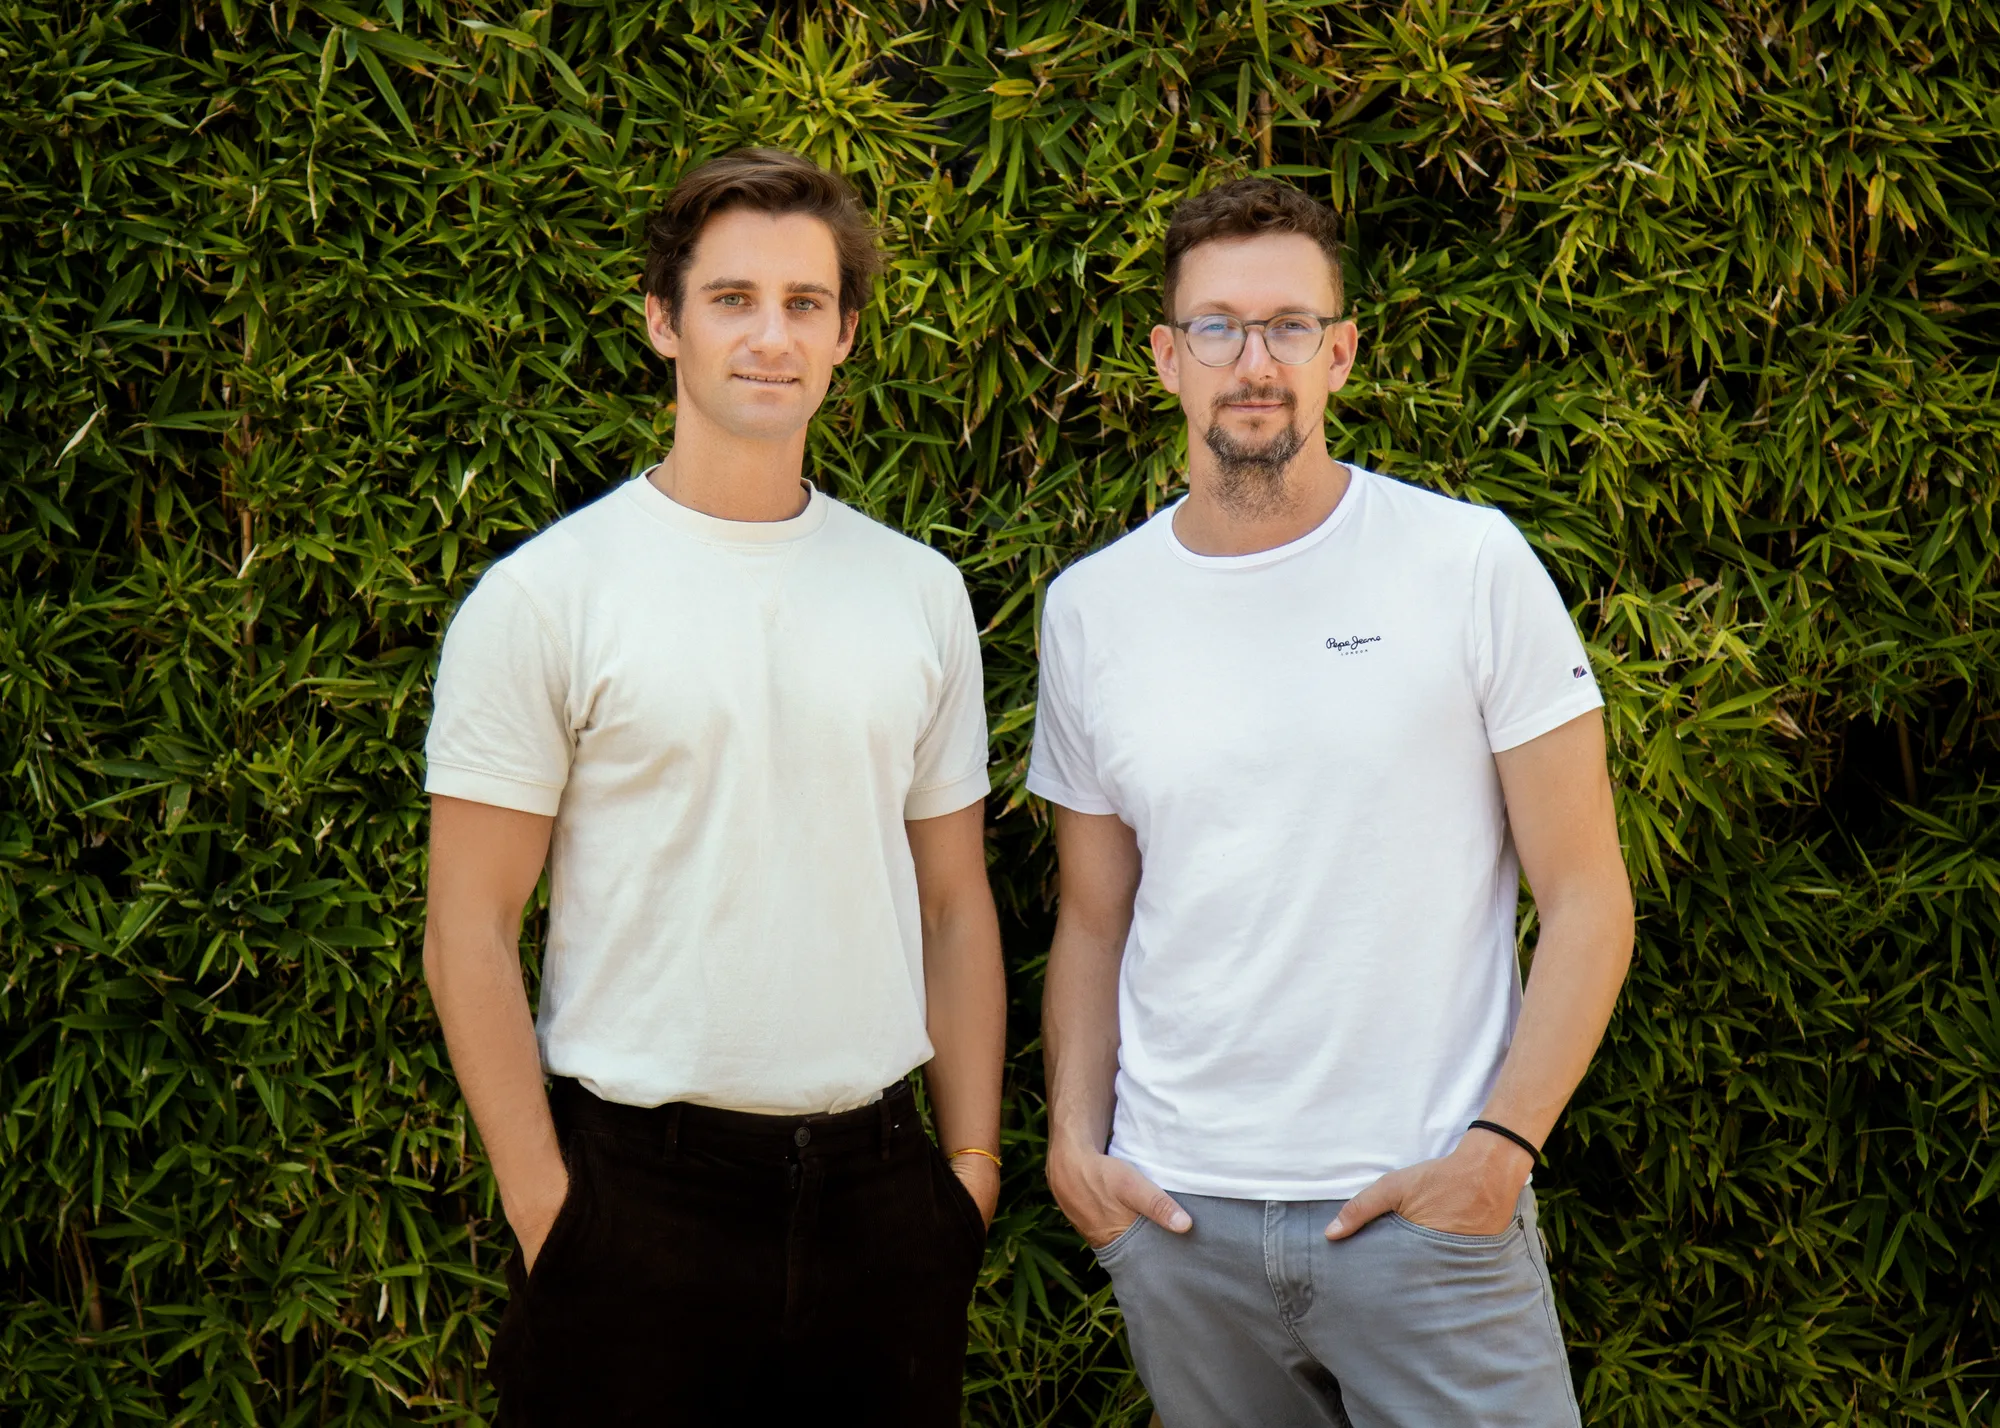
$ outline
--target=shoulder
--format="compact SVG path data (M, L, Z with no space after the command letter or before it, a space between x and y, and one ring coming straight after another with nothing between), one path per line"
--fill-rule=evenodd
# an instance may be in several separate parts
M490 565L480 581L482 589L497 576L540 604L556 604L585 588L606 569L611 546L621 542L631 514L625 507L625 483L621 483L588 504L551 524Z
M911 584L926 596L947 596L955 601L964 595L965 586L962 574L950 557L833 498L825 497L829 508L824 532L840 545L848 558L865 560L872 569L884 571L894 579Z
M1355 468L1368 483L1368 501L1380 511L1383 522L1427 543L1442 541L1454 548L1474 552L1498 530L1513 528L1505 514L1494 508L1450 497L1389 477Z
M1396 566L1434 588L1472 590L1489 578L1495 560L1508 565L1537 559L1525 538L1504 511L1444 495L1374 473L1366 473L1369 540L1378 549L1393 549Z
M1048 615L1079 620L1148 598L1146 575L1164 557L1171 558L1165 539L1174 506L1168 506L1105 546L1069 565L1051 584L1044 605Z

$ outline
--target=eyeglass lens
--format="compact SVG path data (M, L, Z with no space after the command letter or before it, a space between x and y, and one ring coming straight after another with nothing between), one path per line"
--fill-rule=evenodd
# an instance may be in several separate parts
M1323 341L1323 326L1317 318L1303 314L1281 314L1259 324L1250 324L1262 328L1266 348L1275 360L1290 365L1306 362L1316 354ZM1239 356L1246 342L1246 326L1238 319L1223 315L1210 315L1192 319L1186 328L1192 354L1205 365L1218 366L1233 363Z

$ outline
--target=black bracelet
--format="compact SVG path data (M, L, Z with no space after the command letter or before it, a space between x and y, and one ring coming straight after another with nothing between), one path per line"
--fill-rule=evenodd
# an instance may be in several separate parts
M1470 1123L1468 1130L1484 1130L1505 1138L1528 1152L1534 1165L1539 1166L1543 1163L1539 1149L1527 1139L1514 1131L1494 1122L1478 1118Z

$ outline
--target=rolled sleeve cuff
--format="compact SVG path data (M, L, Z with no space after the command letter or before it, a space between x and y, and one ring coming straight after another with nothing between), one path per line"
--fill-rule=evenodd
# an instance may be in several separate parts
M425 786L425 792L544 816L554 816L559 810L563 788L432 761L428 765Z
M948 783L912 789L906 797L904 815L905 821L919 821L955 812L981 800L990 790L990 777L983 765Z
M1070 788L1056 780L1031 768L1025 781L1026 788L1030 793L1075 812L1090 814L1117 814L1117 808L1100 795L1086 795Z

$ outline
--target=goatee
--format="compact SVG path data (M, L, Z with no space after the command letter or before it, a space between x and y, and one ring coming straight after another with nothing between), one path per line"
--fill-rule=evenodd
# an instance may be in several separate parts
M1210 424L1204 434L1204 442L1217 462L1216 498L1223 507L1242 517L1262 517L1278 514L1292 503L1283 478L1286 469L1305 442L1291 419L1298 403L1291 392L1281 387L1265 388L1245 386L1219 395L1212 404ZM1218 418L1223 406L1243 401L1281 402L1287 417L1285 425L1258 444L1245 443L1223 428Z

